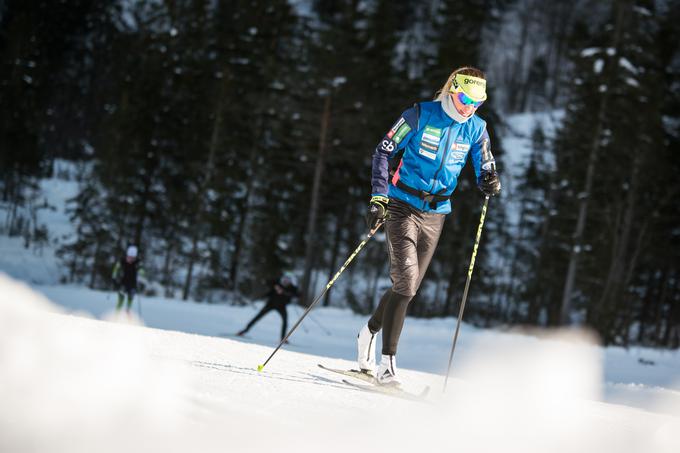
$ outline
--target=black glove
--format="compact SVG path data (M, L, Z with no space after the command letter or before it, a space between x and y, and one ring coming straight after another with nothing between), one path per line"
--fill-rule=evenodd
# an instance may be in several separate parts
M369 203L368 211L366 215L366 221L369 229L374 229L378 224L386 219L387 215L387 206L390 199L384 196L377 195L372 197Z
M478 186L481 191L486 195L492 197L498 195L501 189L501 185L498 174L495 170L493 171L482 171L478 180Z

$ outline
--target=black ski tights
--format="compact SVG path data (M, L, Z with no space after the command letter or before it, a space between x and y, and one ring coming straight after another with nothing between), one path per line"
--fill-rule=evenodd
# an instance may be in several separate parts
M285 306L266 304L256 316L249 322L247 326L242 332L244 333L250 330L253 326L256 323L266 314L270 311L274 310L278 312L282 319L281 339L283 339L287 332L287 311Z
M387 355L396 355L397 346L404 322L408 305L412 297L396 293L392 289L388 289L382 297L377 308L368 322L369 329L372 333L376 333L383 327L382 345L382 354Z

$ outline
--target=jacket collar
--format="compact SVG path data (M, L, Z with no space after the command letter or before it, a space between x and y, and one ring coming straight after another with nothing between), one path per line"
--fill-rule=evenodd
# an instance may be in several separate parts
M447 93L443 93L440 96L441 105L443 110L447 116L459 123L464 123L468 121L473 115L465 117L458 112L454 105L450 95Z

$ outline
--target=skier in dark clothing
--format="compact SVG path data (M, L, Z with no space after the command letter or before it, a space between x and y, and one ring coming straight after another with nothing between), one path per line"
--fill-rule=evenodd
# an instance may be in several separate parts
M293 297L299 297L299 289L294 285L292 277L288 275L283 275L273 283L272 287L266 295L267 301L265 305L260 311L248 324L244 329L237 333L238 336L243 336L266 314L272 310L276 310L282 318L281 340L285 337L287 330L287 311L286 307Z
M117 290L118 294L118 300L116 308L117 311L123 307L125 296L127 296L127 301L126 312L129 312L134 298L136 294L138 282L138 277L143 277L144 271L138 259L138 248L134 245L130 245L126 251L126 256L120 259L114 266L112 273L112 279Z
M433 102L421 102L406 110L380 142L373 155L372 176L372 194L366 219L371 230L384 221L389 253L391 286L383 295L374 313L358 334L358 364L360 369L373 374L376 362L375 355L376 334L382 329L382 355L375 377L380 384L398 385L395 356L408 305L418 289L432 258L444 224L445 215L451 212L450 198L456 187L459 174L468 159L472 163L480 190L489 197L500 193L500 182L490 150L490 141L485 121L474 114L487 98L485 75L480 69L463 67L453 71Z

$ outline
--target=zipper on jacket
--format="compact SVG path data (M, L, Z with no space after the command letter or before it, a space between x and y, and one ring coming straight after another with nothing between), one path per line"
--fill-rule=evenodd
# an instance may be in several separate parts
M436 171L433 177L433 182L431 190L429 191L431 194L437 181L437 177L446 162L446 158L449 151L450 143L448 139L449 138L447 135L447 139L445 145L446 145L445 148L439 168ZM447 128L449 128L448 134L452 133L450 128L452 124L453 126L453 119L451 125ZM424 206L428 203L424 202Z

